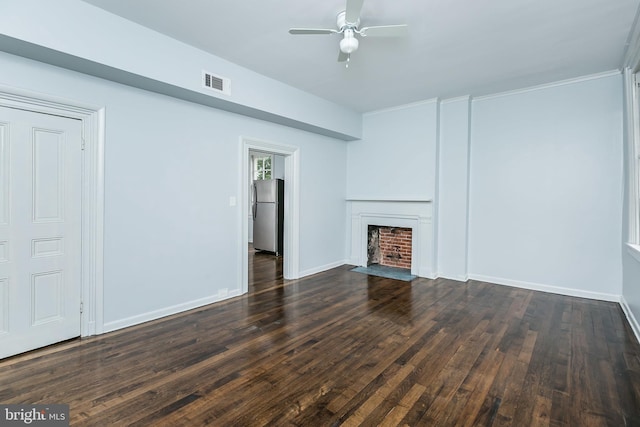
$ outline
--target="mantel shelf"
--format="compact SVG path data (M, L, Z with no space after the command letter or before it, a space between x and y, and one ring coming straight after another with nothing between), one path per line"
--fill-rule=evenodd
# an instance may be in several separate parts
M346 201L354 202L352 201L361 202L402 202L419 203L428 203L432 202L432 199L423 198L407 197L400 197L396 198L388 197L365 197L355 196L353 197L347 197Z

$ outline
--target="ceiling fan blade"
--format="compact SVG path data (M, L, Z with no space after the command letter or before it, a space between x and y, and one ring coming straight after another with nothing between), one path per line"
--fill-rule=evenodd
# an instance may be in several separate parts
M364 0L346 0L346 7L345 20L347 23L354 24L357 22L360 17L360 15Z
M407 35L408 31L408 25L404 24L399 25L375 26L369 27L365 27L360 30L360 35L364 37L402 37Z
M339 32L333 29L324 29L302 28L291 28L289 31L290 34L298 35L303 34L301 35L314 34L330 34L337 33Z
M341 51L340 50L338 58L338 62L346 62L348 60L349 56L349 55Z

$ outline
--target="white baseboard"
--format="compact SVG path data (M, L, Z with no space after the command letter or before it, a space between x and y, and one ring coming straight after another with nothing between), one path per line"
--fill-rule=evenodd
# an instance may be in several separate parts
M470 279L501 285L571 296L619 303L628 320L631 327L636 337L640 343L640 324L634 315L623 296L611 294L599 293L528 282L481 275L457 276L450 277L440 273L437 277L464 282ZM241 295L240 289L229 290L225 289L214 295L137 315L103 324L103 333L114 331L200 307ZM332 263L306 270L300 272L300 278L326 271L346 264L350 264L349 260L340 260ZM435 278L429 270L419 277Z
M240 290L236 289L230 291L224 290L215 295L175 305L122 319L110 322L104 324L103 332L106 333L154 320L189 310L207 305L241 295Z
M629 307L627 302L623 295L621 297L620 305L623 311L626 316L629 323L637 339L640 343L640 324Z
M593 292L570 288L561 287L530 282L520 281L495 277L471 274L473 275L469 275L469 279L526 289L577 297L620 303L620 295Z
M431 269L423 268L418 270L418 277L430 279L436 279L437 277L437 275L433 273Z
M443 278L445 279L452 280L460 282L467 282L470 278L466 275L449 275L445 273L438 273L437 278Z
M299 278L301 278L322 272L347 264L350 264L349 260L345 259L331 263L321 266L305 270L299 272Z

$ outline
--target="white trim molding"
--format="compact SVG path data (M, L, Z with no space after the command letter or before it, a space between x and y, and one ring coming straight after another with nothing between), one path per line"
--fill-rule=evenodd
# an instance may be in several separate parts
M442 134L442 122L441 102L436 103L436 124L435 137L436 141L435 148L435 166L434 175L435 179L434 184L434 200L431 206L431 217L429 221L431 224L431 234L430 238L432 247L431 253L430 268L428 273L425 271L428 277L434 278L438 268L438 262L439 252L438 248L439 236L439 216L440 208L441 170ZM421 261L421 269L424 268Z
M439 102L439 98L431 98L431 99L414 102L386 108L375 110L368 111L363 113L363 117L367 116L396 111L404 110L410 108L418 107L420 106L434 104Z
M628 253L639 262L640 262L640 245L633 244L629 243L626 244L626 245Z
M440 278L466 283L469 279L470 278L466 275L451 275L444 273L438 273L435 278Z
M284 174L285 188L283 274L285 279L296 279L300 277L299 266L300 239L299 234L300 190L299 178L300 172L300 148L254 138L240 136L240 185L239 194L242 201L248 200L249 182L248 168L250 151L258 151L273 154L279 154L285 156L285 170ZM247 203L240 203L241 209L241 216L239 238L242 243L239 248L239 256L240 262L238 268L241 293L248 293L248 221L249 211Z
M341 260L321 266L301 271L299 274L299 278L301 278L309 276L336 268L344 265L349 264L349 260Z
M640 133L640 113L638 109L638 90L636 86L637 82L636 76L628 67L624 71L625 120L625 131L627 146L627 171L628 175L627 182L627 194L629 211L628 214L628 232L627 241L633 244L640 244L640 206L638 206L640 201L639 177L638 164Z
M234 290L230 291L222 289L218 294L203 298L148 312L110 322L104 325L104 332L110 332L129 327L168 316L184 312L185 311L202 307L210 304L232 298L240 295L240 290Z
M433 202L433 199L420 197L416 196L400 196L388 197L366 196L348 196L345 200L348 202L386 202L409 203L420 203Z
M623 295L621 298L620 305L637 339L640 343L640 324L633 314L633 313L626 300Z
M473 101L479 101L497 98L525 93L545 89L574 84L587 81L619 75L620 75L621 71L616 69L599 73L573 78L538 85L491 94L473 97Z
M83 307L81 318L81 335L86 336L104 333L103 290L104 210L104 157L105 135L105 109L71 100L11 87L0 86L0 106L15 108L81 120L84 145L82 160L82 208L81 229L82 241L81 262L81 299Z
M578 289L568 288L552 285L542 284L531 282L488 276L474 274L470 274L468 279L479 281L531 290L551 293L563 295L604 301L615 302L619 303L621 297L620 295L586 291Z

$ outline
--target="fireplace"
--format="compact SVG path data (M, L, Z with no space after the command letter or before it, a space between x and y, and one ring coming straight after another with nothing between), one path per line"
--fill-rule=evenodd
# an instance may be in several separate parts
M412 252L412 229L405 227L394 227L375 225L368 225L367 262L367 266L374 264L391 267L407 269L411 270Z
M367 267L372 263L369 259L369 226L384 227L395 230L396 242L391 244L392 251L384 262L389 261L396 261L395 267L410 268L410 274L422 277L433 277L432 267L435 263L432 258L433 252L432 223L431 219L432 209L431 201L425 200L387 200L349 199L351 246L350 263L357 266ZM397 239L399 230L403 230L402 242ZM400 249L407 250L407 253L400 252ZM410 233L410 238L404 233Z

